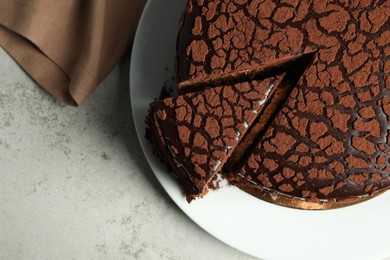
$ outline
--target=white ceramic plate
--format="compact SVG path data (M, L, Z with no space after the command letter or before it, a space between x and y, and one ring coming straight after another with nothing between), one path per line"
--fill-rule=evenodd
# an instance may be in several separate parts
M290 209L274 205L257 199L233 187L224 188L216 192L212 192L203 199L195 201L189 205L176 181L161 163L153 156L150 145L145 139L145 130L144 119L147 113L149 103L159 96L163 84L173 84L175 48L179 19L187 0L149 0L142 16L137 32L132 54L130 78L130 84L131 100L137 133L146 157L153 171L163 187L179 207L196 223L211 234L229 245L251 255L265 259L383 259L390 256L390 192L364 203L342 209L326 211L306 211Z

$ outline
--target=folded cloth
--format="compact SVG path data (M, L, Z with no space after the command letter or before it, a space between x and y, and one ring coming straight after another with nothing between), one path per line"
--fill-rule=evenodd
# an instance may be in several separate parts
M101 80L108 74L131 44L139 18L146 0L70 0L62 1L40 0L0 0L0 45L33 79L50 93L63 102L70 105L79 105L91 94Z

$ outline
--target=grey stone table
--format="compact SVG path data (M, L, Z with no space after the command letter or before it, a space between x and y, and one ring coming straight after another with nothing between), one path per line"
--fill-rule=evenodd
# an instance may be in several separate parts
M0 259L253 259L212 237L191 221L171 200L154 177L144 157L137 139L132 120L128 85L129 67L128 56L114 69L85 104L78 108L68 107L59 103L33 82L4 51L0 48Z

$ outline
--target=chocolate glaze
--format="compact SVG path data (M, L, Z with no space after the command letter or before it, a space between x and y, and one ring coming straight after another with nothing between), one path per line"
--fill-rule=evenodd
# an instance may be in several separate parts
M181 21L182 27L178 40L178 67L179 80L201 80L212 75L224 74L246 69L312 50L318 51L312 63L302 76L286 102L262 136L244 164L236 173L257 189L314 202L323 202L353 198L366 198L389 188L390 156L390 89L390 48L389 44L390 34L390 1L322 1L306 0L298 1L254 0L250 1L190 0Z

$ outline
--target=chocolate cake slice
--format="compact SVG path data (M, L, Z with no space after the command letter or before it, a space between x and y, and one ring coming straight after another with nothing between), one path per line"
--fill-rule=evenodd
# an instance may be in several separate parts
M258 140L258 144L247 155L247 160L235 171L239 187L259 197L282 205L307 209L322 209L343 206L366 200L387 190L390 186L390 88L390 36L390 1L321 1L309 0L295 1L273 0L257 1L189 0L181 21L181 28L178 39L177 73L181 81L193 80L200 81L211 76L245 70L254 66L265 65L280 59L284 59L316 50L316 54L309 68L305 70L285 103Z
M155 148L161 156L172 169L185 190L189 201L206 193L208 183L222 168L232 153L251 127L262 115L262 109L277 88L284 75L277 76L255 81L239 83L233 85L219 86L192 93L157 101L151 104L147 121L150 128L150 138Z

